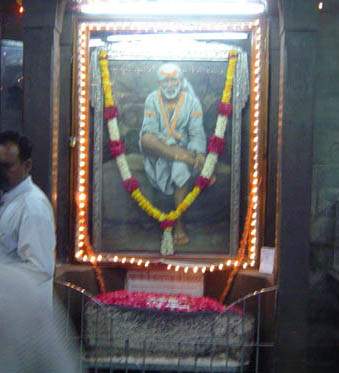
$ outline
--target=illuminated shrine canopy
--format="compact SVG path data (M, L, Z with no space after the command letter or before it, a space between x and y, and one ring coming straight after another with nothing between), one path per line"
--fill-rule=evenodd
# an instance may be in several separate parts
M80 10L82 13L98 15L112 15L117 16L121 15L138 16L144 16L148 15L155 16L169 16L173 15L180 16L195 16L199 15L210 16L257 16L265 12L266 8L266 0L201 0L111 0L78 0L77 2L80 6Z

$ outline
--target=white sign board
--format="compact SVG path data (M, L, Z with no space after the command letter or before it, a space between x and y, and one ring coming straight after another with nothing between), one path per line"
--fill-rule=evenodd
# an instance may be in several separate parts
M260 261L259 272L264 273L271 274L273 273L274 263L275 252L275 248L271 247L262 247L261 250Z
M196 296L203 296L204 289L203 274L199 274L168 271L148 271L150 272L136 271L127 271L126 284L126 288L128 291L139 292L161 293L172 294L182 294Z

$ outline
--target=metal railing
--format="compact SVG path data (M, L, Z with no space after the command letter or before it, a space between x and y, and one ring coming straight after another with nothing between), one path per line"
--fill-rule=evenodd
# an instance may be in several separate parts
M55 285L56 293L66 308L65 333L66 338L75 338L79 349L79 372L85 371L96 372L113 372L117 370L126 372L137 371L145 372L150 371L252 373L267 373L271 371L273 349L274 321L277 287L272 287L263 289L250 294L227 306L224 314L231 315L210 326L211 334L201 333L201 335L195 333L194 338L188 336L179 340L167 337L161 338L155 338L147 329L141 330L141 334L145 333L145 338L136 337L136 330L125 331L120 318L115 316L111 307L98 302L92 295L85 290L69 282L57 282ZM219 336L216 328L220 326L222 321L223 334ZM148 312L147 317L159 317Z

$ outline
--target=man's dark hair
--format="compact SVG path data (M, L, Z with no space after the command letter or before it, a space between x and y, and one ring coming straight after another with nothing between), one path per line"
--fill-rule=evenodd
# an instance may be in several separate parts
M31 158L32 150L33 147L31 141L26 137L15 131L3 131L5 132L0 132L0 145L4 145L10 143L12 143L18 146L19 152L19 157L21 161L24 161L30 158Z

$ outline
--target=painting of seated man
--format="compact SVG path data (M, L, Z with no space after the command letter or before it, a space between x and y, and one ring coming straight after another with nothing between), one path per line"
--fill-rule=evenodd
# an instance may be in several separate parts
M138 179L142 193L159 209L165 212L175 209L190 191L205 162L208 139L214 132L218 112L217 108L224 86L227 63L220 61L173 61L153 60L133 61L109 60L109 66L113 92L119 112L118 121L120 136L126 147L125 151L131 174ZM93 98L92 105L95 113L93 117L94 144L99 141L103 156L93 165L93 195L94 206L93 211L93 238L94 246L98 251L113 252L159 253L162 231L158 222L146 214L123 188L121 177L117 166L109 151L109 136L103 120L101 128L96 122L102 118L102 110ZM173 229L173 238L175 254L190 255L200 254L223 255L228 253L230 241L231 171L232 161L232 119L230 119L225 134L225 149L219 159L209 185L193 204L176 223ZM98 136L95 131L102 131Z

